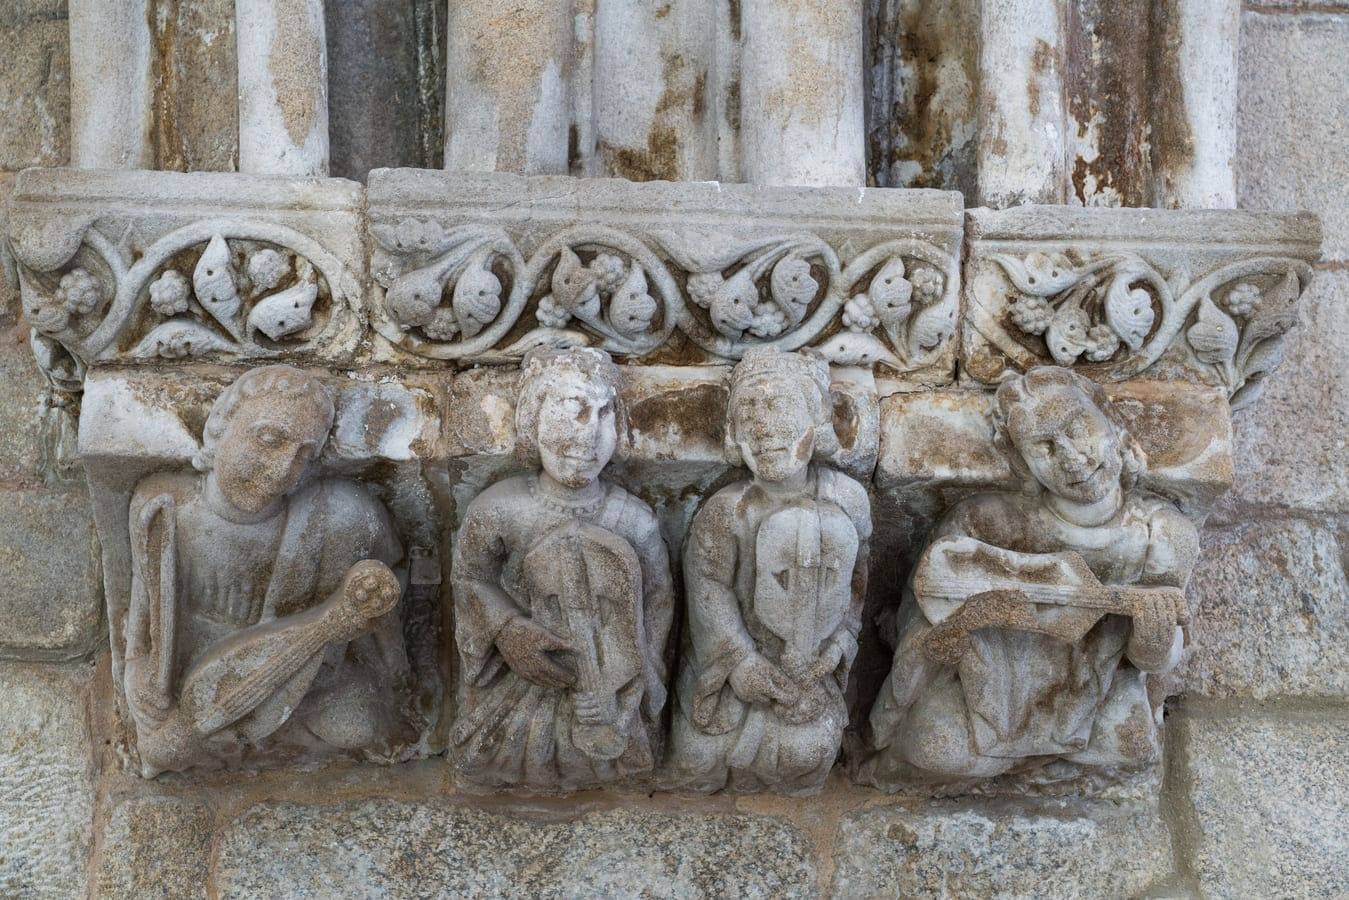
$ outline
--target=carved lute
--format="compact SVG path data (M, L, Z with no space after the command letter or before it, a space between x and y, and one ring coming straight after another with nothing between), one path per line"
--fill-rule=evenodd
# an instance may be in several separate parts
M398 579L385 564L367 559L351 567L339 588L319 607L244 631L222 642L185 675L182 700L199 734L209 735L238 721L253 712L256 720L245 729L252 738L262 737L279 727L308 689L328 644L337 640L350 640L369 629L369 623L388 612L399 599Z
M1069 642L1079 640L1104 614L1134 616L1161 603L1173 609L1180 624L1187 620L1183 591L1171 586L1116 586L1103 584L1076 552L1029 554L1004 549L968 537L941 538L930 546L914 572L913 593L926 611L957 604L954 610L937 620L923 642L925 653L939 661L955 665L970 645L969 634L983 628L1005 628L1043 633ZM1039 605L1059 608L1047 611L1035 609Z

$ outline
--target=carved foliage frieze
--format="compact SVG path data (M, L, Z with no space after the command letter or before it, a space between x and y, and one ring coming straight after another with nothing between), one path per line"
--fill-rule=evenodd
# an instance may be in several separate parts
M996 382L1008 368L1023 370L1042 364L1069 365L1091 378L1108 382L1137 377L1177 378L1223 387L1238 409L1256 399L1265 377L1281 360L1283 336L1298 323L1298 304L1310 281L1319 238L1313 223L1304 218L1174 212L1168 216L1123 211L1032 208L1002 212L974 211L965 291L968 309L963 351L968 372L979 381Z
M832 363L949 380L959 304L959 213L943 195L867 197L863 203L853 191L778 192L707 185L679 185L691 202L673 203L673 186L591 181L592 196L558 198L542 192L549 179L454 179L467 188L462 199L427 172L387 172L374 176L371 188L372 275L371 317L377 331L397 349L428 358L487 362L517 360L534 347L594 346L625 360L680 363L734 361L752 347L811 348ZM730 218L718 205L734 206L739 215Z

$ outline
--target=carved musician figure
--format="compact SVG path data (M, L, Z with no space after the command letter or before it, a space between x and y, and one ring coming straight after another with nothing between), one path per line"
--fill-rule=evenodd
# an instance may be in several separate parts
M728 456L747 465L753 477L725 487L704 504L692 523L683 555L689 624L678 683L670 766L679 785L698 791L771 789L792 794L812 793L822 786L838 754L847 717L843 691L857 647L871 524L868 494L860 483L824 463L836 449L828 366L816 357L755 348L735 368L730 392L726 440Z
M327 389L310 375L285 365L250 369L225 390L211 409L195 465L204 475L167 473L148 476L136 488L130 506L133 580L125 637L124 688L145 776L205 763L247 762L267 754L291 756L347 750L386 756L409 737L403 711L408 668L399 612L400 580L391 569L403 554L384 507L360 485L343 479L313 477L315 464L334 421L334 403Z
M1147 461L1133 439L1109 417L1102 388L1065 368L1041 367L1002 383L993 402L996 440L1025 484L1022 494L992 493L960 502L939 524L914 573L900 611L893 667L870 716L874 754L860 765L859 780L892 790L904 783L969 783L1004 774L1022 775L1031 783L1048 783L1081 774L1111 777L1146 766L1159 758L1158 722L1161 698L1149 697L1147 674L1170 671L1182 653L1186 607L1183 589L1198 552L1197 529L1173 504L1134 486Z
M599 476L615 452L620 418L618 368L601 350L539 350L527 356L516 414L517 446L532 472L502 480L470 503L455 542L452 575L459 660L459 711L452 735L462 778L481 787L521 787L536 790L574 790L650 771L660 750L659 722L666 698L664 655L673 609L668 553L653 512L645 503Z

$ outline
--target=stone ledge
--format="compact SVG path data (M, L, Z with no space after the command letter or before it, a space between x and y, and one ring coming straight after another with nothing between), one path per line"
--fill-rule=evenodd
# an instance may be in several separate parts
M1049 806L1041 810L935 803L913 808L895 806L875 807L846 817L839 828L832 893L836 897L917 896L951 896L955 897L1138 896L1171 877L1173 867L1170 832L1156 807L1105 804Z
M510 818L471 808L389 801L368 801L316 808L292 803L258 805L235 819L220 833L212 883L219 896L283 896L305 885L323 885L324 891L343 896L501 896L654 895L817 897L811 842L800 831L778 820L745 816L670 815L633 811L590 813L569 821L547 822Z

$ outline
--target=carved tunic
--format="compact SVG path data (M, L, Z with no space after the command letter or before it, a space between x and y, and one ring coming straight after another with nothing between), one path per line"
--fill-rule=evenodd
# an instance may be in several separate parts
M318 480L285 499L282 509L269 519L251 523L232 523L210 505L199 476L158 474L140 483L130 505L133 552L132 607L126 646L127 699L136 723L140 751L149 769L178 769L192 761L160 757L158 732L198 663L227 641L237 641L279 620L322 603L337 587L350 565L368 558L395 565L403 554L384 508L357 484L337 479ZM281 747L367 747L388 742L401 705L396 693L408 670L398 613L388 614L374 632L349 643L334 643L309 666L297 673L277 696L236 723L210 737L207 744L214 756L229 756ZM162 599L156 573L165 557L175 559L177 592L173 600L172 659L167 695L156 701L153 687L165 633L157 627ZM164 547L147 552L146 529L169 526Z
M700 790L773 788L787 792L809 792L821 786L836 757L847 716L843 693L856 648L864 590L870 522L868 498L860 483L832 469L811 466L804 494L784 500L749 480L723 488L699 511L691 527L684 560L690 636L678 682L672 765L684 785ZM739 697L728 680L738 665L756 652L801 683L801 701L794 707L752 704ZM818 679L804 677L804 669L832 644L842 650L837 668Z
M538 492L536 475L522 475L499 482L475 499L456 538L453 567L456 642L460 660L459 712L451 740L458 747L460 772L471 782L493 787L526 786L536 789L577 789L652 769L658 748L658 720L666 699L664 653L673 607L667 551L651 509L619 487L604 482L600 500L587 506L566 504ZM515 616L527 617L571 643L578 653L558 653L559 661L578 668L578 689L607 690L616 695L619 729L628 741L613 754L594 755L578 734L572 690L539 686L512 671L493 643L501 628ZM602 684L589 686L578 662L582 646L596 647ZM565 583L585 573L588 597L573 597Z
M1085 635L1075 643L1025 629L983 628L971 634L971 646L956 668L930 660L920 645L934 623L950 613L939 601L918 602L909 590L898 621L896 661L870 715L876 744L889 748L862 765L861 780L884 785L911 777L910 765L926 775L984 777L1011 770L1027 758L1066 757L1075 761L1121 766L1137 766L1152 760L1159 750L1144 675L1126 656L1133 627L1130 618L1088 609L1030 606L1030 615L1053 629L1078 628ZM1170 504L1149 494L1127 494L1118 514L1098 527L1081 527L1063 521L1036 497L985 494L956 506L939 527L935 537L968 536L1001 548L1026 553L1077 552L1103 584L1183 586L1197 552L1196 529ZM1171 659L1149 666L1165 670L1176 662Z

